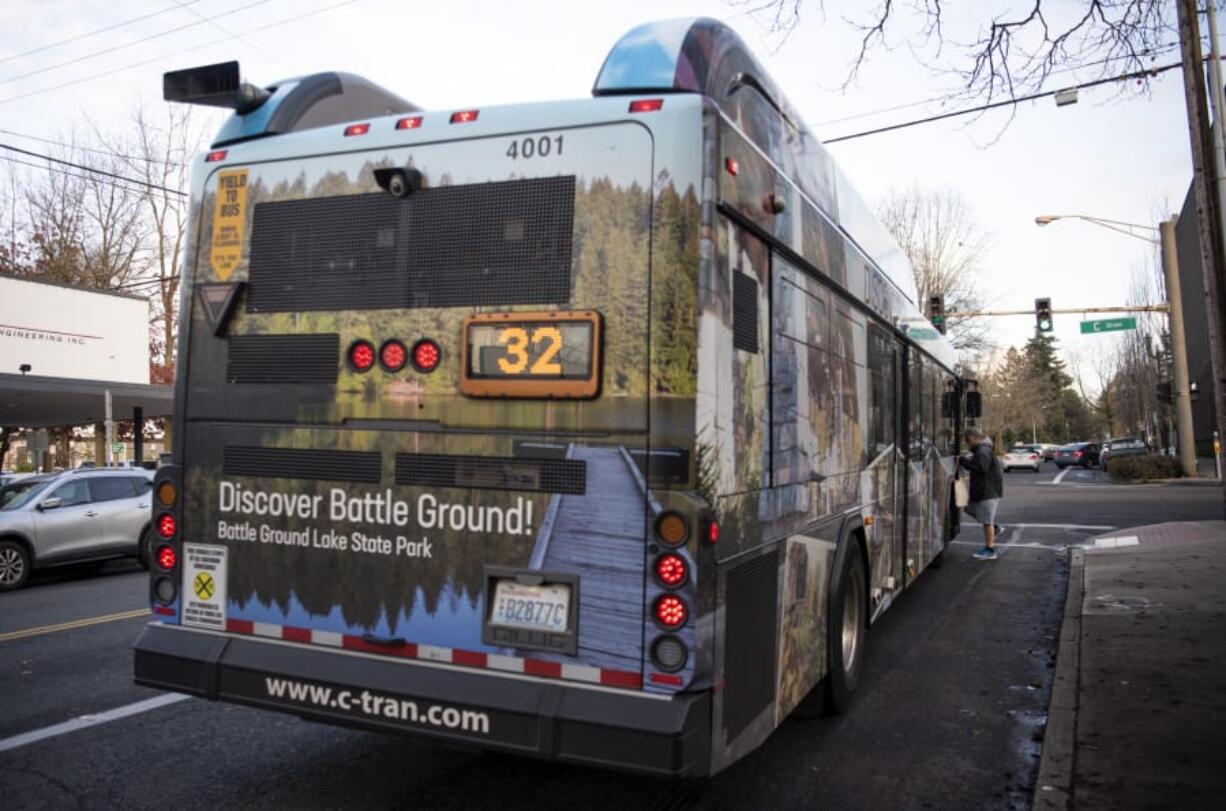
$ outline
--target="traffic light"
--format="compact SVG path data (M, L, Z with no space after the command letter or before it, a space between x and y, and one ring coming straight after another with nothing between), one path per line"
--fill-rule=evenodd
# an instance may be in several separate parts
M1051 332L1053 328L1053 324L1051 302L1051 298L1037 298L1035 302L1036 330L1041 333Z
M942 295L930 295L928 299L927 315L930 321L937 330L942 335L946 334L946 325L944 311L944 303Z

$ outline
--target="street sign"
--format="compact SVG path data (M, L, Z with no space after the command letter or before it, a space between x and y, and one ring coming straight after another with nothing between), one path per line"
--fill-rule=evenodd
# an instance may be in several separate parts
M120 442L114 442L111 447L113 454L122 454L124 451L124 443Z
M1137 328L1137 321L1135 317L1128 317L1088 321L1081 321L1080 326L1080 334L1088 334L1117 331L1130 330Z

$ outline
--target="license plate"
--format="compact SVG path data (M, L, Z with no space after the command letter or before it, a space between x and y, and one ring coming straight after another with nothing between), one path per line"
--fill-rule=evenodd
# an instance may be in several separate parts
M568 585L553 584L529 586L513 580L502 579L496 582L493 604L489 620L491 624L561 633L567 632L571 591Z

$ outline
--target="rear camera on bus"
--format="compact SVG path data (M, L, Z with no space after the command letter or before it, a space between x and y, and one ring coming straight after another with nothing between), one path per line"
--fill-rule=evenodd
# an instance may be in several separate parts
M672 635L665 635L656 639L652 646L651 651L653 662L658 669L667 672L675 672L684 668L688 658L688 652L686 647L680 639Z
M173 569L177 561L177 555L173 547L169 545L163 545L158 548L156 558L158 567L165 571L169 571Z
M347 354L350 366L357 372L367 372L374 366L376 354L373 344L366 340L358 340L351 345Z
M174 516L169 513L164 513L158 518L157 525L157 532L162 538L169 539L175 536L177 525Z
M440 346L434 341L427 338L418 341L414 346L412 352L413 364L418 371L426 373L431 372L438 366L441 356Z
M685 583L688 576L688 568L683 558L679 555L670 553L663 555L656 560L655 567L655 573L659 582L667 588L675 588Z
M658 623L663 627L671 629L679 628L685 624L688 616L688 608L684 600L674 594L665 594L658 598L654 605L654 615Z
M379 355L380 363L387 372L398 372L406 366L408 354L405 345L397 339L390 339L384 343L380 349Z
M683 517L673 512L665 512L657 519L656 530L657 535L664 544L674 547L682 544L686 541L688 534L688 527Z

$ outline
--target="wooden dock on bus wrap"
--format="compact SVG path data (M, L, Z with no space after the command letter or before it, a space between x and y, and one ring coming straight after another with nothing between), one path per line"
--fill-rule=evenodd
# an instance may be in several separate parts
M641 668L645 578L645 543L647 523L660 511L629 453L622 447L571 447L566 457L587 462L586 492L582 495L558 495L551 501L532 558L531 567L549 571L579 574L579 657L587 666L636 671Z

